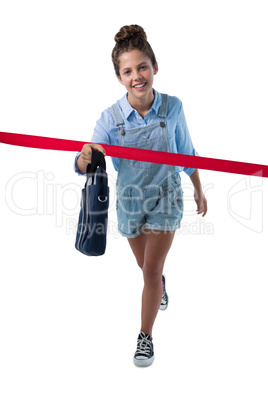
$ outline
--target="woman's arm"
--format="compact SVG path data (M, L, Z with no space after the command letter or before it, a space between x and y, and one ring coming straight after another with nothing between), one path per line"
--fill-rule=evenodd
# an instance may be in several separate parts
M198 169L195 169L195 170L190 177L194 187L194 198L196 202L197 206L197 212L198 214L203 213L203 217L206 215L207 211L207 201L205 196L203 192L200 180Z
M101 152L105 155L104 156L106 155L105 149L99 144L84 144L83 149L82 147L81 155L78 157L77 162L77 167L79 171L83 174L85 174L87 170L87 165L92 163L91 162L92 149L96 151Z

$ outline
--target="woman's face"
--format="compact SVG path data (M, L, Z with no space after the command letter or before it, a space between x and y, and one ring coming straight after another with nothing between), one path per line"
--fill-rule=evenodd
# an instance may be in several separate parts
M133 50L128 52L123 53L119 58L119 69L120 77L117 77L120 83L124 85L128 92L128 99L130 103L134 103L138 100L142 100L146 103L148 101L150 102L153 95L152 87L153 85L153 79L158 70L157 62L154 68L150 59L142 52L138 50Z

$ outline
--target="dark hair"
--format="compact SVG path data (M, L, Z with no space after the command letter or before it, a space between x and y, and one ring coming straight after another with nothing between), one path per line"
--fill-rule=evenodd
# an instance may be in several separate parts
M144 30L141 26L137 25L126 25L121 28L119 32L115 35L114 39L116 43L113 49L112 54L112 60L114 67L116 75L120 77L119 68L119 56L125 52L128 52L132 50L139 50L143 52L151 61L154 68L156 64L156 59L153 51L150 45L147 40L147 36Z

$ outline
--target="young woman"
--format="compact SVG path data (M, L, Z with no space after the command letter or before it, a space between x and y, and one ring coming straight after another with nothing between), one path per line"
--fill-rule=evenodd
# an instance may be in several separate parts
M183 193L181 187L180 171L184 171L190 178L194 186L194 197L197 204L197 213L205 215L207 211L207 202L202 190L197 169L176 166L164 165L125 159L112 158L113 165L118 174L116 183L118 228L119 232L128 239L129 244L143 273L144 285L142 300L141 329L138 337L134 363L138 366L149 366L155 358L152 337L153 324L159 309L166 309L168 302L163 271L165 260L183 215ZM87 166L91 161L92 149L105 153L105 149L101 144L106 144L193 155L198 155L193 146L188 130L181 101L176 97L158 93L153 87L154 76L158 71L158 64L143 28L137 25L123 26L114 38L116 43L112 52L112 59L117 79L126 88L127 93L111 107L105 110L97 122L91 141L94 144L85 144L81 152L76 155L75 170L78 174L85 174Z

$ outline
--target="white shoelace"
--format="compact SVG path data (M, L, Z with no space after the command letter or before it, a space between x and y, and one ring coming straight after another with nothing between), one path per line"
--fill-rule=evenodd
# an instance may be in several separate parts
M137 348L136 354L141 354L150 355L151 349L151 341L148 339L144 337L142 339L138 339Z

